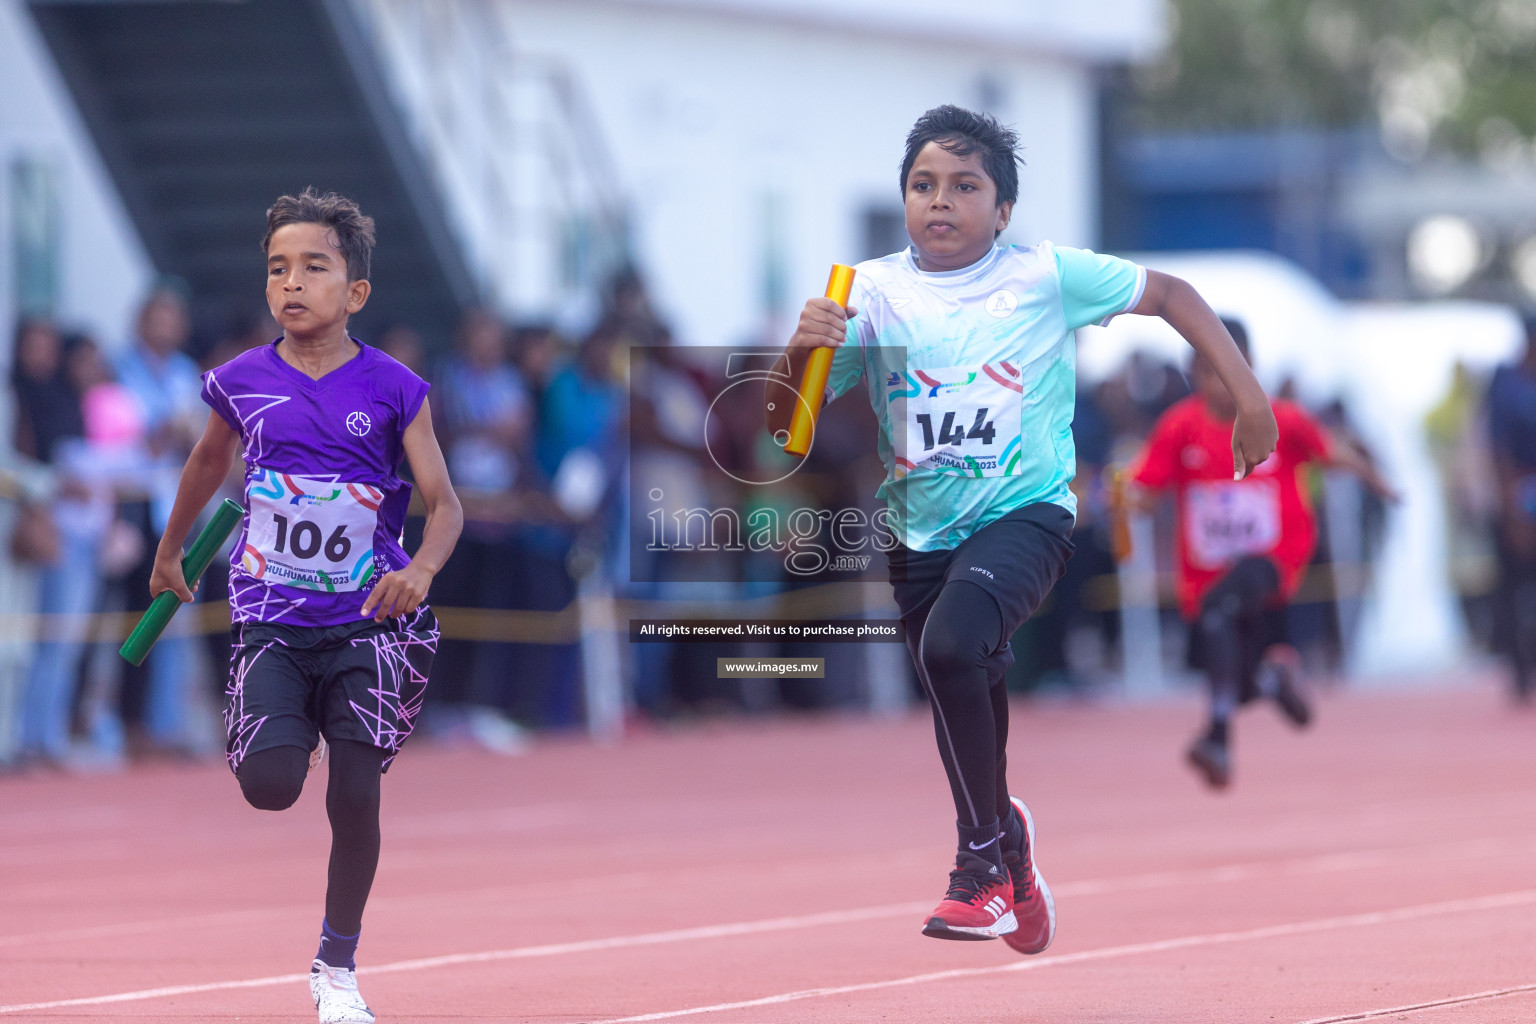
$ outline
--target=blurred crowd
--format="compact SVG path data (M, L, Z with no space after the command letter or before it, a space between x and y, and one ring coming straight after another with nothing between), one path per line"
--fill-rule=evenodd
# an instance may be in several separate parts
M1458 364L1446 394L1426 419L1426 435L1441 478L1447 526L1449 571L1472 637L1485 649L1503 659L1509 667L1514 696L1524 704L1536 696L1536 313L1524 318L1525 348L1518 358L1484 375Z
M484 309L466 315L445 351L431 351L412 328L397 324L367 339L432 382L431 415L467 518L462 539L431 590L445 630L421 727L426 734L515 754L533 731L581 726L586 714L583 669L590 662L578 596L597 592L644 617L671 606L679 616L860 617L869 609L794 601L810 586L844 578L880 579L883 568L798 579L779 557L759 551L685 557L652 544L656 522L689 508L873 509L880 469L868 403L844 400L828 408L807 466L784 486L762 487L782 455L765 435L760 385L749 400L715 401L733 386L731 365L714 351L674 347L635 273L614 281L601 314L573 339L547 323L510 324ZM197 339L186 293L165 281L144 300L129 336L113 346L39 318L17 324L9 382L13 448L0 465L0 697L0 768L39 764L108 768L138 757L214 756L223 748L218 716L227 665L227 561L221 557L141 669L115 655L125 629L147 605L154 544L173 500L180 469L209 414L200 399L200 372L278 336L264 311ZM1445 478L1454 581L1477 639L1511 658L1527 695L1536 654L1536 355L1482 380L1464 369L1425 426ZM1190 391L1182 369L1137 353L1114 376L1079 392L1076 414L1079 513L1074 560L1046 606L1015 638L1014 689L1091 689L1118 674L1119 592L1109 503L1114 469L1130 459L1158 415ZM860 706L880 673L908 673L895 686L909 700L918 694L904 658L877 660L862 645L628 644L617 638L631 713L653 719L723 708ZM1320 472L1310 480L1322 534L1315 565L1290 614L1290 639L1317 673L1340 668L1386 518L1380 503L1350 478ZM826 656L825 680L717 680L714 658L740 653ZM1312 410L1340 440L1369 456L1341 402ZM1172 515L1154 522L1156 565L1171 566ZM1165 650L1180 650L1181 621L1164 615ZM243 470L237 462L227 483L228 497L240 496ZM419 538L420 518L407 521L407 549Z
M219 715L228 660L228 547L205 574L194 606L181 612L140 668L128 664L115 653L127 629L148 605L154 547L173 502L180 470L210 415L200 396L202 372L281 334L263 310L204 340L195 333L189 295L174 281L163 281L145 298L128 337L113 345L38 318L16 325L9 388L12 448L0 463L0 529L9 539L0 562L0 768L40 764L106 769L137 758L210 756L223 749ZM517 750L527 728L561 728L582 721L576 634L558 615L572 604L580 572L612 559L615 493L626 458L623 352L656 338L658 330L631 275L616 283L597 325L573 342L545 324L508 325L484 310L465 315L449 351L430 353L415 330L399 324L365 338L433 383L429 398L435 428L466 511L465 535L433 586L432 603L450 609L545 613L509 626L445 616L445 638L436 663L426 731ZM224 496L241 497L244 466L236 460ZM407 525L407 548L419 538L421 519L413 515ZM508 634L528 642L488 642Z

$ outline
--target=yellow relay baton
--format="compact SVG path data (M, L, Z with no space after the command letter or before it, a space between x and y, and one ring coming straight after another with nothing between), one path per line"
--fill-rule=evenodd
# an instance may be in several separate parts
M820 347L810 351L799 388L799 399L793 411L788 441L784 446L784 451L803 458L809 451L813 441L816 423L823 401L831 367L836 349L829 347ZM853 267L840 264L833 264L824 296L843 306L847 307L856 271Z

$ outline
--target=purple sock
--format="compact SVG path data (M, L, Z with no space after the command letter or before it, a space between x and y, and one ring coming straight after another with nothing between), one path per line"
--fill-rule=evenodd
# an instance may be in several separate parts
M348 936L343 936L333 931L327 922L323 920L319 948L315 958L332 967L340 967L355 971L355 953L361 933Z

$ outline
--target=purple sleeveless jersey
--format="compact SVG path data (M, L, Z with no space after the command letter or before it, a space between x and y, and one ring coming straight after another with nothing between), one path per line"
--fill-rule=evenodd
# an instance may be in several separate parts
M393 358L364 344L358 355L317 381L311 379L278 356L276 342L244 353L203 375L203 400L242 437L246 465L245 522L231 559L230 598L232 618L235 623L265 622L299 626L328 626L358 621L368 592L384 574L404 567L410 561L399 542L412 487L395 472L403 457L403 434L421 408L430 385Z

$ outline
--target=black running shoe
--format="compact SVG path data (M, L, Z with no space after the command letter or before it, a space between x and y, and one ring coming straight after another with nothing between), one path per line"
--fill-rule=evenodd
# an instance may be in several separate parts
M1210 787L1216 789L1226 788L1230 782L1230 760L1228 746L1210 735L1202 735L1190 748L1187 754L1187 759L1203 776Z
M1300 655L1289 645L1277 644L1267 649L1258 671L1262 692L1274 700L1285 717L1297 728L1303 728L1310 723L1312 715L1310 706L1298 687L1296 680L1299 673Z
M1533 703L1533 694L1536 694L1536 675L1528 671L1521 671L1517 670L1514 678L1513 695L1516 704L1527 707Z

